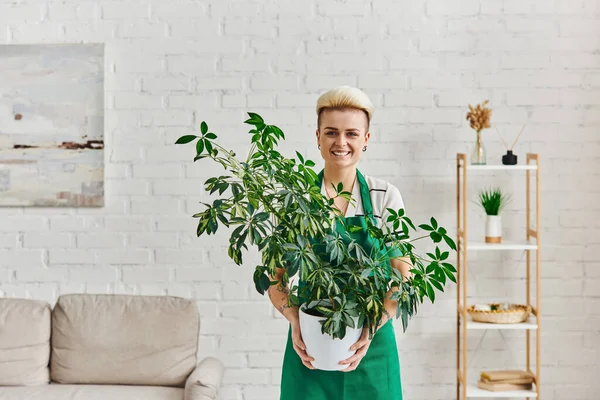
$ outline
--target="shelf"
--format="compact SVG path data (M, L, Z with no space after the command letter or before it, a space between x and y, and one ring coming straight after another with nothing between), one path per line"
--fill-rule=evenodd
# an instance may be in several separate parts
M504 165L500 164L496 165L472 165L468 164L466 167L467 171L473 170L474 171L501 171L524 170L537 170L537 165L532 165L534 164L528 165L524 164L518 165Z
M483 251L492 250L537 250L537 244L533 241L521 240L523 241L511 241L503 240L503 242L498 244L494 243L489 243L478 241L467 241L467 250L485 250Z
M484 330L488 329L511 330L536 330L538 327L536 318L534 316L530 316L528 320L522 323L510 324L485 323L472 321L470 318L467 321L467 330Z
M539 378L540 366L541 316L537 314L538 303L525 322L513 324L501 324L474 322L464 307L468 307L467 283L469 272L469 251L516 251L521 254L526 253L525 265L528 272L524 283L528 303L533 295L540 303L541 271L541 257L531 253L540 249L542 244L540 237L540 200L541 196L540 173L541 167L539 154L530 152L519 156L519 165L503 165L499 157L493 159L491 164L479 165L472 165L467 154L457 153L456 190L457 223L456 242L458 246L457 263L457 276L461 279L457 288L457 382L456 400L495 398L514 399L539 399L538 392L541 388ZM501 177L520 179L523 174L524 201L521 208L526 216L521 234L512 234L502 239L502 243L486 243L484 232L474 232L469 235L467 220L468 202L470 198L468 182L476 182L484 178L492 181ZM525 369L535 374L536 378L532 389L521 390L493 391L479 388L476 381L468 378L465 370L469 367L467 342L470 337L481 340L488 330L497 330L504 340L524 341L525 355ZM509 331L526 332L525 336L519 333L507 335ZM530 274L532 266L536 271L535 275Z
M537 397L537 392L534 390L516 390L496 392L486 390L478 388L476 385L467 385L467 398L510 398L519 397L523 398L532 397Z

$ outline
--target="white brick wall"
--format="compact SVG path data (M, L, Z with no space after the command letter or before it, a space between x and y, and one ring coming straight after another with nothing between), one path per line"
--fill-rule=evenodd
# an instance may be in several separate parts
M213 165L192 163L193 149L172 145L178 136L196 132L199 122L205 119L225 144L242 153L248 149L244 112L255 111L283 129L289 138L282 148L289 155L296 149L319 162L314 137L314 104L320 92L344 83L364 88L376 105L371 150L364 155L363 171L392 181L400 188L410 213L417 222L433 214L453 232L455 225L455 153L468 152L475 136L464 119L466 106L490 98L494 122L510 141L525 122L528 126L515 150L522 162L527 151L540 152L542 165L543 249L542 399L549 400L593 400L600 392L597 376L600 321L600 190L600 59L597 35L600 30L600 2L593 0L457 0L242 1L146 0L140 2L99 0L93 3L25 0L0 4L0 43L102 42L106 44L106 207L100 210L0 209L0 295L40 298L53 302L61 293L94 292L180 295L197 299L202 315L202 356L217 355L228 365L221 400L276 399L287 324L254 289L251 279L256 254L248 254L245 267L237 267L226 257L226 232L197 240L192 214L201 209L197 202L208 198L201 188L206 177L222 171ZM455 392L455 291L451 288L434 306L424 305L405 336L397 328L405 398L415 400L452 399ZM524 256L514 253L502 255L471 255L469 282L473 300L523 300ZM508 335L508 344L492 331L476 353L478 334L469 341L471 378L482 368L523 367L523 334ZM522 234L524 176L497 174L497 181L514 192L515 199L506 218L507 233ZM490 162L498 162L503 150L494 130L483 132ZM481 214L472 206L471 235L481 234ZM481 178L472 182L474 187L490 183Z

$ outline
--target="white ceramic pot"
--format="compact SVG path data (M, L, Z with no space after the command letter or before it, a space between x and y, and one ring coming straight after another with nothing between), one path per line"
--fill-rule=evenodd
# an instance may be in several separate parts
M485 238L485 242L490 243L501 243L502 235L502 224L500 216L492 215L487 215L486 217Z
M322 317L318 317L305 313L306 303L300 307L299 315L302 338L306 346L306 351L308 355L314 358L312 364L316 369L330 371L337 371L348 368L348 364L340 365L339 362L352 356L356 352L350 350L350 347L358 341L362 333L362 329L347 328L345 337L342 339L334 338L329 335L321 333L321 325L319 321L325 319Z

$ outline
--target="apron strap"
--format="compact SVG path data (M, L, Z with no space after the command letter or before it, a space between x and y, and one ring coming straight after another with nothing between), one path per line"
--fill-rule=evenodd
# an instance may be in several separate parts
M317 177L317 181L316 179L315 184L319 189L321 189L323 181L324 168L319 173Z
M365 215L374 218L373 214L372 201L371 203L369 188L364 177L360 171L356 168L357 178L359 185L361 197L362 204ZM321 189L323 181L323 176L324 170L325 169L321 170L315 183Z
M370 193L369 188L364 177L357 168L357 176L360 187L361 199L365 215L374 218L373 213L372 203L370 197Z

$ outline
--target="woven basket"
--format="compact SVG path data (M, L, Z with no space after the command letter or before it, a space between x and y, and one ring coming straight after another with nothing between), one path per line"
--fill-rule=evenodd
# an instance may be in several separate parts
M499 309L490 311L484 310L476 310L474 305L467 308L467 311L473 321L477 322L492 323L507 324L520 323L526 321L531 312L531 307L528 305L514 304L509 304L508 309ZM492 303L488 306L500 306L496 303Z

